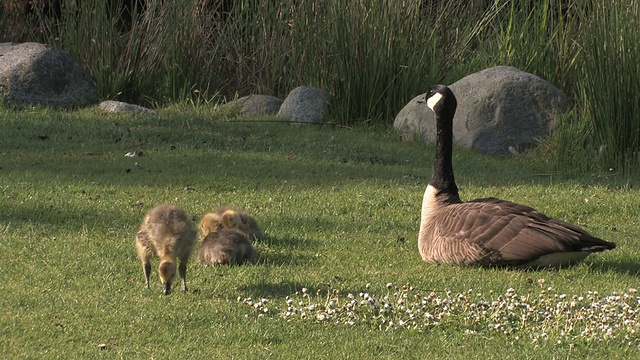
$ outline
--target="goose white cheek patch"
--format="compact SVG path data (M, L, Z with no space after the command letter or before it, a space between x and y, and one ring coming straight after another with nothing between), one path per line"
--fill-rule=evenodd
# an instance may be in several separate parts
M436 104L440 101L443 96L443 95L439 93L436 93L428 99L427 100L427 106L433 111Z

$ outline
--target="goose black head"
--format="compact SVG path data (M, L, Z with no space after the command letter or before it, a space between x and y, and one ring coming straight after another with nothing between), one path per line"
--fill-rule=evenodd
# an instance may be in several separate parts
M436 114L437 118L452 120L457 107L457 101L455 96L451 90L445 85L433 85L425 95L425 101L430 109Z

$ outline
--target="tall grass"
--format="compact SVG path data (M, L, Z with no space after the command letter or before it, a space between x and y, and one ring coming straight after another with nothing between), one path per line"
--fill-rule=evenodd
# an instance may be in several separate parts
M586 119L592 123L594 146L602 146L599 158L601 166L619 171L623 169L630 170L636 168L640 159L640 103L638 99L640 84L638 77L640 70L640 49L638 45L640 41L640 0L626 1L624 6L594 6L589 21L583 21L583 34L589 34L581 37L584 55L581 62L582 78L579 85L584 94Z
M489 34L494 39L486 39L487 45L484 50L490 61L500 64L507 64L537 75L543 78L562 89L570 92L575 80L576 71L575 67L581 50L574 39L577 35L574 31L577 25L577 17L583 8L572 2L568 2L567 6L561 6L555 1L533 2L509 1L504 4L505 8L496 24L496 31Z
M378 2L358 1L354 2L298 1L263 2L264 1L238 1L224 28L222 44L233 44L230 60L239 75L234 77L239 92L256 90L283 97L293 88L300 85L316 86L326 89L333 95L331 108L336 121L347 123L381 118L397 109L418 87L420 81L427 83L442 62L437 60L435 45L429 41L435 39L434 31L421 20L419 1L400 3L386 1Z
M65 1L60 18L47 16L44 9L21 19L18 9L4 9L0 14L1 41L43 41L66 50L79 61L96 82L102 97L155 105L198 99L232 98L253 93L271 94L283 98L295 87L305 85L323 88L332 95L330 107L332 121L344 124L372 122L389 124L406 102L435 82L451 83L468 74L495 65L511 65L543 77L564 91L576 104L574 115L557 123L558 134L544 145L560 155L556 168L563 168L571 157L584 156L584 163L601 162L603 168L629 169L637 162L640 123L636 98L640 85L635 79L638 68L638 0L624 2L557 0L534 2L518 0L386 1L360 0L356 1L284 0L280 1L238 0L228 9L224 1L179 0L170 2L139 2L143 7L130 9L134 17L125 27L118 10L106 5L119 2ZM608 150L598 159L594 159L601 144ZM571 141L576 138L585 138L577 148ZM576 153L565 157L569 150Z

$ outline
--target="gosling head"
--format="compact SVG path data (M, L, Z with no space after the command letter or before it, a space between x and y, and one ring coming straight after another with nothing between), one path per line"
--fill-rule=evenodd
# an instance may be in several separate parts
M440 118L448 118L452 119L457 107L457 99L451 90L446 85L433 85L425 95L425 101L428 107Z
M219 214L215 213L209 213L204 216L201 222L200 226L200 230L203 236L207 236L210 233L218 231L223 228L222 218Z
M163 291L165 295L170 295L172 282L176 272L176 266L175 262L167 260L163 260L160 264L158 270L160 279L163 285Z
M231 210L226 210L222 215L222 223L224 228L235 229L240 229L240 228L242 224L242 220L240 216L237 211Z

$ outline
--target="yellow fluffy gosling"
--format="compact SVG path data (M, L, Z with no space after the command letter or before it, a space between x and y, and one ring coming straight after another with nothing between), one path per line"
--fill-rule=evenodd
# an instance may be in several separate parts
M160 261L158 271L160 279L164 287L164 293L169 295L176 270L176 259L179 259L178 271L182 282L182 290L187 292L186 279L186 267L196 239L197 234L192 224L185 213L180 209L174 206L165 204L152 209L145 217L136 236L136 249L139 257L142 262L146 283L146 288L149 288L149 280L151 267L150 258L159 257Z
M200 230L203 236L205 237L211 233L218 231L224 228L229 229L236 229L244 232L247 236L259 239L263 237L263 230L253 216L243 211L227 207L222 207L213 212L208 213L201 218L200 226Z

